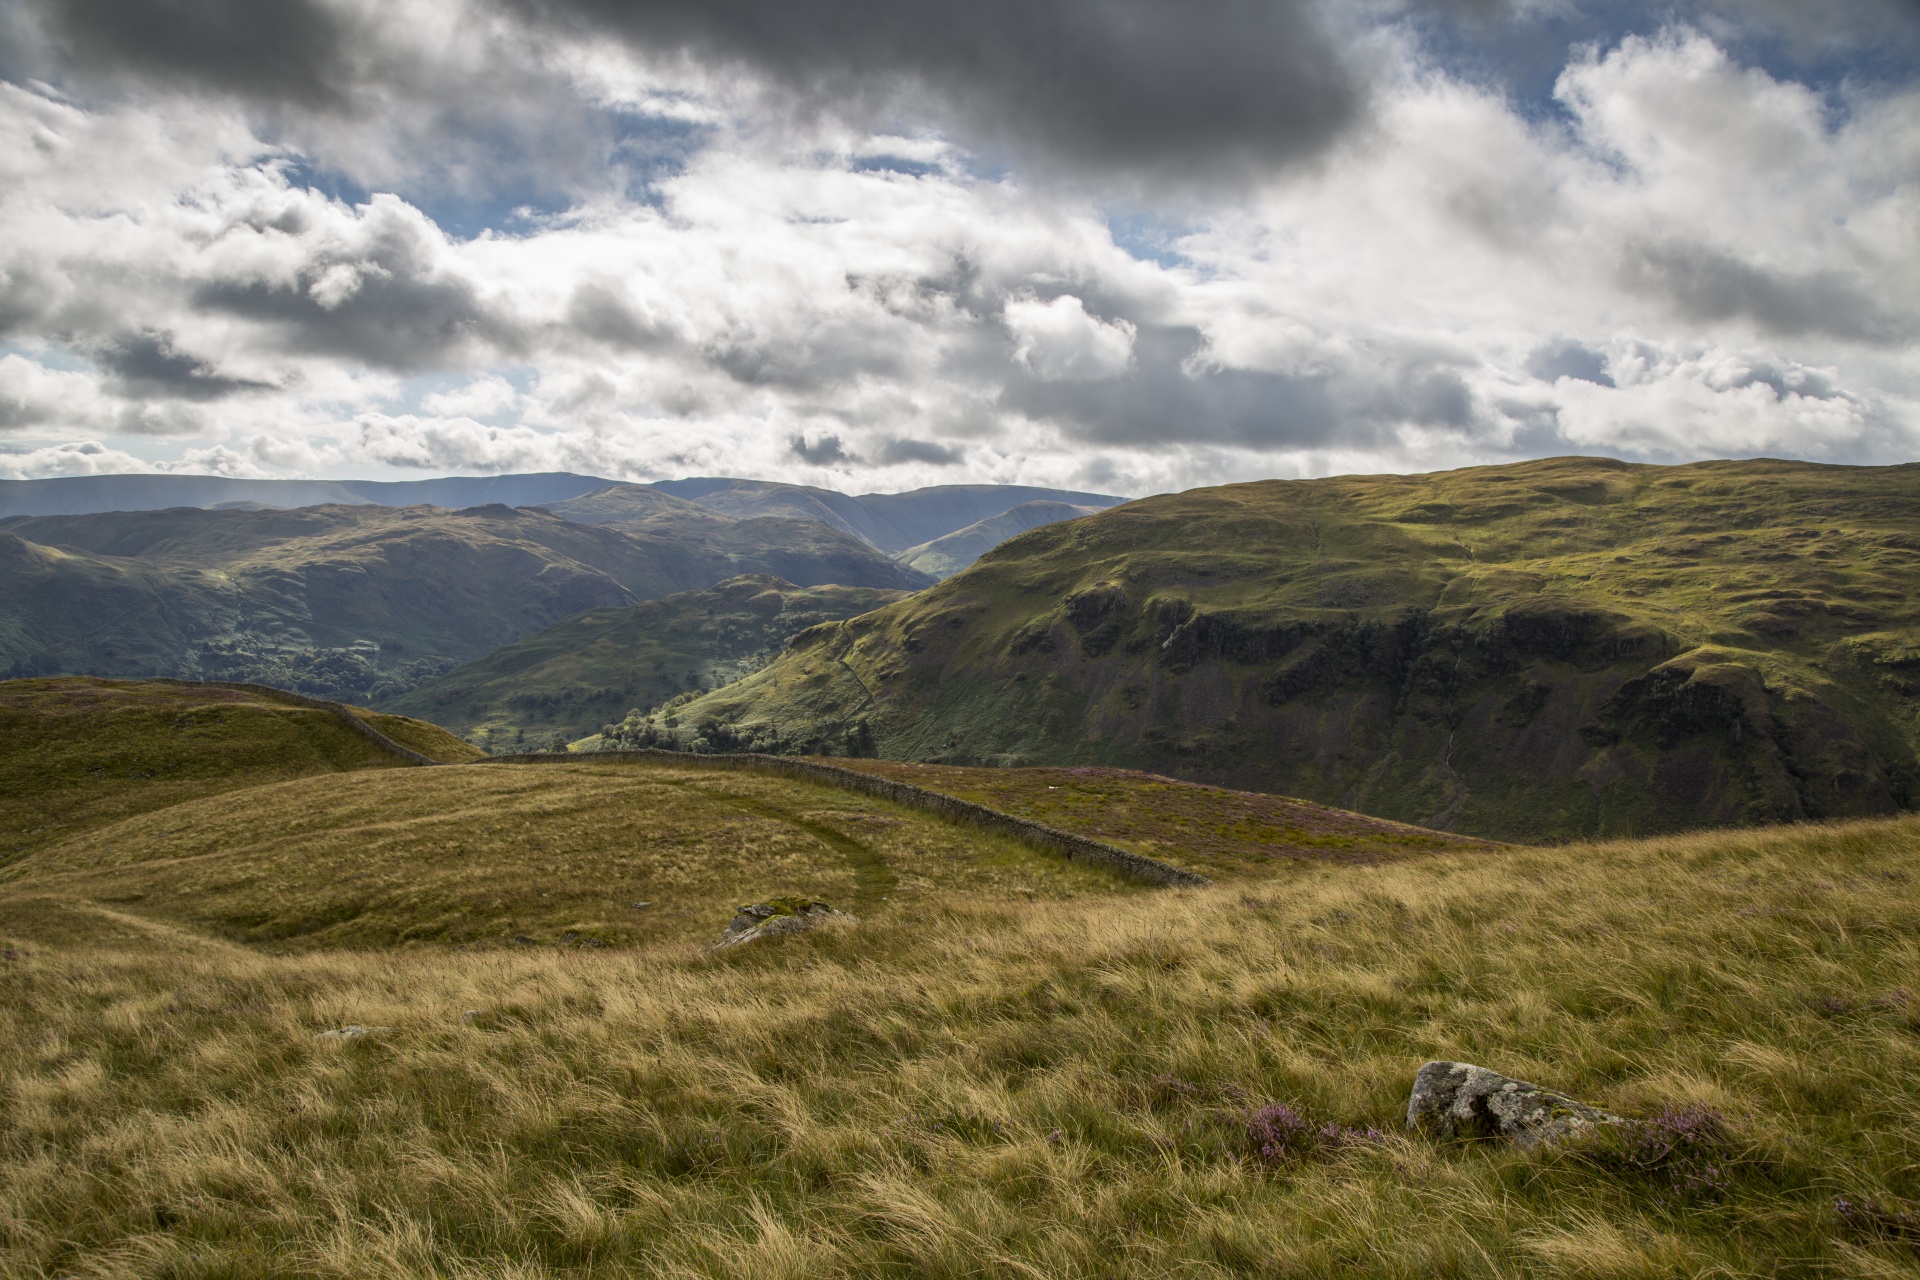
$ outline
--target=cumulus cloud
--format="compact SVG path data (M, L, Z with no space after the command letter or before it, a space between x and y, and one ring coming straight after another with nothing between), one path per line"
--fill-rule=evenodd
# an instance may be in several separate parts
M111 423L116 409L112 401L101 394L96 378L80 371L51 369L18 353L0 357L0 432L99 430Z
M142 460L120 450L111 449L96 440L66 443L16 452L0 450L0 479L18 480L83 475L134 473L154 469Z
M1137 329L1129 319L1103 321L1088 314L1081 299L1068 293L1045 302L1030 298L1015 298L1005 303L1006 324L1015 338L1014 359L1034 377L1042 381L1089 381L1110 378L1124 371L1131 361Z
M852 486L1002 480L1138 491L1263 474L1429 467L1569 450L1661 459L1758 451L1862 462L1911 457L1919 434L1920 98L1908 85L1817 89L1747 63L1704 27L1659 27L1567 54L1533 107L1435 61L1411 18L1343 39L1327 66L1347 104L1327 123L1287 114L1285 84L1252 89L1258 67L1279 75L1367 11L1197 5L1189 34L1163 30L1165 8L1061 0L981 14L803 4L784 18L748 4L601 9L585 2L497 8L472 0L413 0L387 7L309 0L309 11L249 18L210 41L268 40L279 23L316 22L284 88L212 66L232 51L124 47L130 27L95 36L39 10L74 77L106 77L125 92L88 98L0 82L0 340L0 432L60 467L80 439L176 465L275 472L579 470L609 476L740 473ZM533 12L542 24L502 99L685 122L700 138L638 186L589 184L499 230L464 233L436 214L437 151L369 108L403 91L381 79L447 30L455 62L500 57ZM1198 172L1238 155L1240 184L1146 208L1047 180L1037 156L1132 176L1181 172L1183 148ZM344 195L315 176L314 161L342 120L381 135L367 146L420 186ZM1197 114L1121 139L1129 114L1032 122L1069 90L1100 111L1131 69L1146 69L1140 112L1165 98L1221 117L1211 143ZM829 11L871 22L844 51L763 48L767 32ZM1187 63L1252 29L1292 35L1226 58L1211 89ZM1016 50L1011 33L1090 32L1085 48ZM1040 68L1056 78L988 103L1005 79ZM178 4L182 33L225 9ZM1031 149L987 150L985 139L1026 130ZM1259 146L1243 137L1265 112L1276 136ZM970 88L950 60L964 54L984 69ZM479 147L473 115L441 121ZM440 95L439 66L405 92Z

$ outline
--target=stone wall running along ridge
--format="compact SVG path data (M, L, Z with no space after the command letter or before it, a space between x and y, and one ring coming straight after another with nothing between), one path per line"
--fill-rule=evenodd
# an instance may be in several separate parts
M586 753L541 753L489 757L472 763L596 763L605 761L638 760L777 773L872 795L962 824L1014 838L1033 847L1085 864L1099 866L1141 881L1164 886L1198 886L1210 883L1208 877L1113 845L1083 837L924 788L828 764L791 757L749 753L712 755L643 748L622 751Z

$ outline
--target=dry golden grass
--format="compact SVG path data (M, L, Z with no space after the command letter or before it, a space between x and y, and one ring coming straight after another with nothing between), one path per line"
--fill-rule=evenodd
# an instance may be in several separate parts
M351 729L326 710L304 707L269 694L203 684L73 677L0 681L0 863L77 833L181 802L293 777L402 766L402 761ZM390 736L438 760L467 760L481 753L436 726L402 717L363 712L364 718Z
M1897 1215L1920 1194L1920 1033L1920 819L1362 865L1296 865L1283 877L1185 892L937 893L857 927L714 956L675 940L620 949L262 951L137 921L84 935L81 921L19 912L0 919L10 947L0 1005L0 1272L16 1276L164 1277L931 1276L1887 1276L1916 1270ZM1633 1114L1701 1102L1725 1115L1725 1185L1698 1195L1593 1151L1450 1146L1401 1136L1398 1122L1414 1069L1433 1057L1475 1060ZM1269 1166L1248 1150L1245 1112L1267 1099L1388 1136ZM544 795L535 768L419 771L523 790L506 807ZM392 1029L357 1041L316 1039L347 1022ZM1878 1201L1879 1219L1837 1214L1839 1196Z
M1135 771L1083 766L989 768L861 759L835 759L832 763L953 795L995 809L1197 869L1212 877L1233 878L1274 873L1276 859L1370 862L1442 852L1498 849L1496 842L1394 822L1295 798L1223 788Z
M59 904L97 914L99 908L232 940L299 948L435 943L510 945L516 940L586 944L711 940L741 902L790 893L817 898L867 917L916 912L945 894L1033 896L1140 890L1112 876L878 800L811 783L689 766L585 763L542 766L401 769L313 776L175 805L53 844L0 869L0 910Z

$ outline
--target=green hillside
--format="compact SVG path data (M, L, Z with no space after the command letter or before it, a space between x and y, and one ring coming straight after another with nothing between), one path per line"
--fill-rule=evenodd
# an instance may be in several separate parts
M397 767L405 762L341 723L333 714L264 694L207 685L60 678L0 681L0 864L79 832L197 798L310 775ZM413 749L442 760L472 759L472 749L429 723L367 713L375 727Z
M854 616L903 598L903 591L830 585L802 588L771 575L741 575L702 591L680 593L637 605L587 611L499 649L385 705L398 712L427 719L501 750L543 748L594 734L636 709L650 710L681 695L722 685L752 670L779 651L794 634L820 623Z
M839 530L784 521L737 521L661 496L677 508L638 528L595 527L536 509L337 506L255 511L193 509L11 518L0 527L0 674L158 675L252 681L355 701L389 697L577 612L700 588L745 571L777 571L808 585L830 581L908 589L932 581Z
M1562 838L1897 811L1916 802L1916 712L1920 712L1920 467L1852 468L1760 460L1657 468L1593 459L1557 459L1439 474L1255 483L1153 498L1015 538L942 585L856 620L810 630L770 667L681 710L680 727L717 724L728 742L862 742L880 757L953 763L1104 764L1293 795L1428 826L1505 838Z

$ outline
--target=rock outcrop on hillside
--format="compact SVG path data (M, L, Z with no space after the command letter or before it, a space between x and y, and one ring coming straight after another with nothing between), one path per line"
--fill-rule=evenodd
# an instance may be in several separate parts
M804 631L770 667L685 709L682 722L776 727L788 738L856 741L880 757L966 764L1104 764L1301 797L1427 826L1502 838L1569 838L1894 812L1920 801L1920 467L1850 468L1766 461L1651 467L1597 459L1558 459L1432 475L1252 483L1151 498L1011 539L947 582L873 614Z

